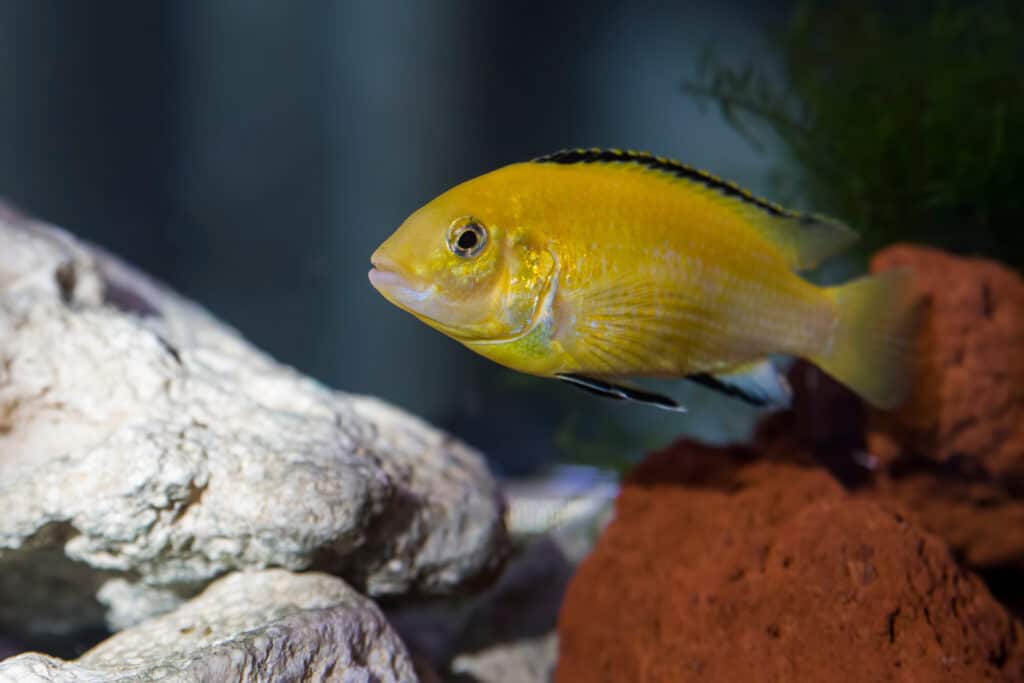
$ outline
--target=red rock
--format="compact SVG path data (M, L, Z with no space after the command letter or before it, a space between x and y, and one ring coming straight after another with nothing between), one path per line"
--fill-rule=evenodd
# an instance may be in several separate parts
M867 449L882 460L873 488L863 494L902 505L922 526L941 535L969 566L981 570L1024 569L1024 379L1024 281L1018 274L990 260L954 256L934 249L899 244L881 252L871 261L874 272L902 266L913 270L916 287L926 306L918 341L917 383L910 402L895 414L870 413Z
M850 496L822 469L783 462L760 460L752 449L710 447L685 441L652 455L628 476L616 506L616 516L570 583L559 620L560 656L556 678L559 683L613 681L959 681L1024 679L1022 630L974 575L959 568L943 542L882 505Z
M1021 571L1024 567L1024 501L1009 494L1006 488L993 481L974 480L957 473L944 473L923 469L901 473L879 472L874 488L857 491L858 495L880 501L900 509L920 526L941 536L966 566L979 571ZM1019 588L1024 580L1023 576L1016 580L1016 595L1005 596L1024 607L1024 599Z
M935 249L898 244L875 255L870 268L875 272L897 267L911 268L918 291L927 303L917 353L918 366L915 389L908 404L894 415L873 414L868 443L871 451L887 462L900 458L923 458L940 462L969 458L973 467L1000 479L1024 482L1024 280L1013 271L991 260L954 256Z

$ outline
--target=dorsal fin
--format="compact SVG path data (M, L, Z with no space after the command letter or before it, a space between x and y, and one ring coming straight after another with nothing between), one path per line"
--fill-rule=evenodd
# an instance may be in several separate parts
M699 183L724 194L753 204L771 215L780 217L785 216L795 217L795 214L774 203L757 197L735 184L704 171L665 157L661 157L645 152L630 150L590 148L563 150L534 159L538 163L579 164L602 163L630 163Z
M811 269L857 240L857 235L841 222L822 216L803 214L788 210L770 201L757 197L734 183L668 158L631 150L590 148L563 150L534 159L533 163L576 164L631 164L664 174L669 178L694 183L717 193L741 211L759 229L763 235L781 248L793 269Z

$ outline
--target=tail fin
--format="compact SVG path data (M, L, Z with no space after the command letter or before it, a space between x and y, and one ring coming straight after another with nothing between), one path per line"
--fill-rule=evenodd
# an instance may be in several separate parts
M910 393L913 367L914 335L917 320L915 301L910 286L910 272L905 270L890 270L874 276L868 276L827 290L837 303L838 311L837 327L827 348L809 359L876 407L889 410L899 407Z

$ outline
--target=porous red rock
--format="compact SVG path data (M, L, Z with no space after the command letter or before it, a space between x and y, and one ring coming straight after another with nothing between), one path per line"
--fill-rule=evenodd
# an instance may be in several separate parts
M923 305L919 335L915 342L916 388L907 405L893 413L867 410L856 396L809 364L798 361L788 374L795 393L792 410L767 416L758 426L754 444L762 456L821 463L860 495L901 509L919 525L940 535L969 568L1000 575L999 595L1024 608L1024 596L1010 595L1023 580L1007 573L1024 571L1024 300L1024 279L992 260L954 256L931 248L900 245L881 251L873 260L872 269L907 268L914 274L915 287ZM872 472L862 465L871 457L878 463Z
M970 468L1005 481L1024 482L1024 280L1015 272L992 260L955 256L936 249L900 244L877 253L870 267L876 272L893 268L911 269L914 283L925 305L916 353L917 369L914 393L904 408L890 415L874 413L868 441L871 451L887 462L900 458L925 458L933 461L970 460Z
M1004 595L1000 586L1000 597L1010 600L1020 608L1024 608L1024 595L1020 594L1020 588L1024 583L1024 501L1007 491L1006 487L995 481L974 479L955 472L944 473L936 470L923 469L901 473L880 472L872 489L858 491L858 495L885 502L902 510L919 525L941 536L966 566L982 572L1015 572L1017 576L1008 587L1016 595Z
M1024 571L1024 285L1020 275L992 260L956 256L931 248L898 244L877 254L872 261L873 272L902 267L911 270L924 307L917 345L915 390L906 406L892 414L871 412L866 440L868 450L882 462L872 488L865 494L901 504L922 526L941 535L970 567L986 571Z
M944 542L883 505L851 496L821 468L759 458L754 449L711 447L685 441L650 456L627 477L616 505L616 516L572 580L559 619L560 655L556 678L559 683L616 681L957 681L1024 679L1024 645L1021 626L994 600L979 578L959 568Z

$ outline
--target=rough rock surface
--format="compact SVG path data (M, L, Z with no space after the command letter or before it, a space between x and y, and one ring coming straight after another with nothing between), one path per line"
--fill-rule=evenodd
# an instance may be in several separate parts
M923 526L942 535L969 566L984 570L1024 569L1024 282L1018 274L991 260L956 257L927 247L897 246L878 253L871 264L874 271L898 267L910 268L926 308L918 344L918 376L913 396L906 406L894 414L871 413L866 446L881 462L871 494L902 503Z
M451 671L462 680L478 683L547 683L551 679L557 657L558 646L557 635L553 632L546 634L495 645L479 652L461 654L452 661Z
M93 622L106 611L117 629L171 607L226 571L274 566L335 572L371 595L447 591L492 571L505 543L502 496L477 453L417 419L374 399L334 392L265 356L203 311L106 254L59 230L27 220L0 206L0 506L0 628L54 632Z
M757 461L754 451L741 448L715 448L684 441L651 456L627 477L611 524L571 582L560 614L557 681L740 681L744 680L923 681L1016 680L1024 677L1024 633L975 576L958 568L945 543L883 506L849 496L824 470L780 462Z
M871 263L874 272L899 267L912 269L917 290L926 303L917 356L919 363L914 392L909 402L893 416L875 415L870 438L872 452L887 461L902 457L919 457L941 462L968 459L987 474L1024 483L1024 282L1019 275L994 261L953 256L939 250L913 246L895 246L877 254Z
M879 471L874 489L857 492L863 496L885 501L904 510L917 524L943 537L966 565L979 571L1017 572L1017 587L1024 578L1020 573L1024 568L1024 500L1009 493L1004 485L989 479L977 479L954 471L922 469L904 472Z
M968 567L994 576L1000 596L1024 609L1024 598L1012 595L1024 568L1024 374L1024 283L1018 275L990 260L956 257L933 249L900 245L880 252L873 261L874 270L901 267L912 269L924 307L917 349L917 388L908 405L893 414L867 410L856 396L809 364L797 362L788 375L795 391L792 410L763 419L757 427L756 448L764 456L827 466L838 479L861 496L899 507L920 526L941 536Z
M210 585L203 593L173 612L152 619L109 638L72 663L39 654L23 654L0 663L0 681L79 682L220 681L416 681L406 648L376 606L337 578L321 574L295 574L282 570L234 573Z

